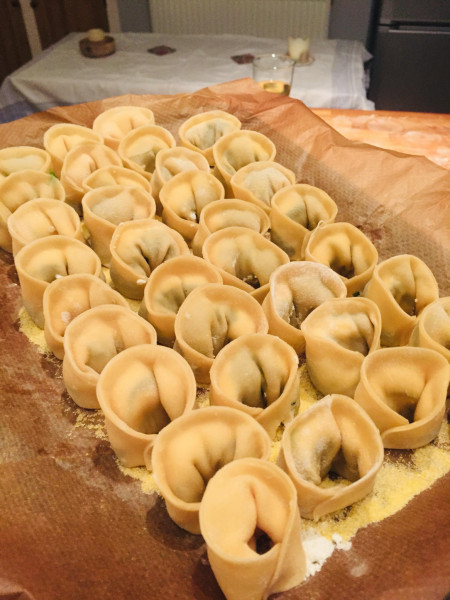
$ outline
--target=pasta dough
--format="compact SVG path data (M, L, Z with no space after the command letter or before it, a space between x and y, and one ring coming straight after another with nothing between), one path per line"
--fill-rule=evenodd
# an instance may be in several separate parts
M376 266L371 279L362 294L376 303L380 310L382 321L381 344L385 346L394 346L407 344L418 317L426 306L437 299L439 295L438 285L432 272L422 260L412 255L398 255L387 259Z
M257 420L264 428L272 439L280 424L291 420L293 412L297 408L299 395L298 362L297 354L286 342L273 335L257 333L240 336L223 347L216 356L210 371L210 404L221 405L242 410Z
M209 481L200 506L200 528L206 543L209 562L216 578L227 600L262 600L275 593L285 591L299 584L306 576L306 561L301 539L301 523L297 507L296 491L292 483L282 470L272 463L254 458L241 458L222 467Z
M324 395L334 393L352 396L359 381L361 366L365 356L379 348L380 343L381 319L379 310L375 303L365 298L337 298L325 301L312 311L302 324L302 330L305 340L305 351L308 370L313 385Z
M175 321L175 331L176 341L174 347L186 358L193 370L198 383L208 385L210 381L209 372L215 357L221 348L237 337L250 333L267 333L268 327L266 318L260 304L251 296L242 290L231 286L216 284L207 284L192 291L187 297L179 309Z
M175 319L180 307L188 295L196 288L209 283L222 284L222 278L218 270L201 258L190 255L184 255L174 258L157 266L151 273L144 290L144 296L138 313L148 320L156 329L159 343L169 346L173 346L175 339Z
M110 247L111 254L110 273L113 284L122 294L129 298L142 300L145 286L152 270L162 263L182 254L189 254L189 249L182 236L162 223L152 219L140 219L119 224L112 237Z
M108 437L112 447L121 463L127 467L145 465L144 454L150 460L154 441L164 427L178 417L193 409L196 398L196 384L192 371L186 361L174 350L152 344L143 344L127 348L112 358L101 372L97 385L97 395L100 406L105 416L105 423Z
M265 313L269 324L269 333L278 336L294 348L298 355L305 351L305 339L301 328L304 320L317 306L330 299L346 297L347 289L341 278L330 268L319 263L304 261L293 261L276 268L270 276L269 285L269 290L262 304Z
M241 411L226 407L205 407L185 414L174 420L161 431L154 442L151 461L146 460L147 468L152 469L156 483L165 500L167 511L174 522L185 530L196 534L200 533L199 518L200 504L208 482L220 468L234 460L246 457L268 459L270 451L271 441L264 429L251 417Z
M118 305L103 304L89 309L76 316L68 325L65 332L64 340L63 380L69 394L77 405L83 408L98 409L99 405L96 390L99 376L106 364L115 356L127 348L142 344L156 344L156 333L153 327L129 308Z
M297 490L300 512L303 517L316 520L322 516L341 509L361 499L371 491L377 474L382 465L384 454L383 446L379 432L369 416L349 397L337 394L331 394L316 402L313 406L297 416L287 427L282 439L278 463L289 475ZM323 485L324 478L332 476L333 486Z
M413 449L429 443L438 433L445 413L446 399L450 368L448 363L443 356L433 350L406 346L393 348L383 348L366 357L361 367L361 378L354 395L354 399L367 413L381 432L381 437L386 448Z

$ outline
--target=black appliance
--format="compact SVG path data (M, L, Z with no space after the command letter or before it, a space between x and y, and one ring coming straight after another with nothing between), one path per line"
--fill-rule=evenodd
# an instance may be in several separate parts
M450 0L379 0L375 6L371 50L373 57L368 97L375 103L375 109L384 110L415 111L441 113L450 113Z

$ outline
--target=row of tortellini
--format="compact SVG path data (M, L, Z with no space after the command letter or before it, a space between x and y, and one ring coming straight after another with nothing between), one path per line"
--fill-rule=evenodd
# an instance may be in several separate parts
M434 275L418 258L404 255L379 263L376 249L364 234L348 223L334 223L338 207L324 191L295 181L295 173L276 163L274 144L259 132L242 131L235 117L219 110L190 118L179 129L181 148L169 132L156 125L149 110L123 107L100 114L91 128L61 124L48 130L32 165L21 159L25 148L0 150L0 165L6 176L0 185L1 246L14 252L25 307L35 322L44 329L48 345L63 362L63 377L70 396L82 407L103 409L110 442L119 459L127 466L145 465L153 470L171 516L183 528L204 535L215 574L227 598L243 598L241 582L236 590L234 580L238 568L255 565L254 579L247 580L258 598L293 586L304 578L304 556L299 545L297 503L303 517L316 518L354 502L370 492L383 459L383 447L418 447L435 437L443 416L448 379L449 299L439 299ZM305 352L311 380L325 398L298 416L298 356ZM278 485L267 489L270 442L282 422L286 425L278 465L272 476ZM211 408L194 411L197 386L209 385ZM224 512L220 500L222 485L236 486L236 498ZM348 481L329 488L322 483L330 472ZM138 317L123 296L141 301ZM104 282L103 266L109 267L114 290ZM381 348L409 343L427 348ZM269 549L257 550L263 537L269 537ZM243 515L239 498L251 498ZM234 532L224 546L223 528ZM89 232L89 245L84 244L83 228ZM239 528L228 526L240 516ZM216 514L228 515L219 525Z

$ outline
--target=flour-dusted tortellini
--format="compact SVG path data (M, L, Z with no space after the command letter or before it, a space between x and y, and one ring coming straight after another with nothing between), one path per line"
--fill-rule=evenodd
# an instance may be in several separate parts
M110 245L113 233L120 223L140 219L153 218L157 212L155 202L151 194L141 188L122 185L111 185L94 189L86 193L82 199L82 207L85 225L89 233L89 241L91 246L99 256L103 265L109 266L111 259Z
M77 273L88 273L103 278L102 266L99 258L91 248L81 241L61 235L54 235L36 239L22 248L15 257L15 264L20 284L23 303L25 308L36 325L40 328L44 328L43 301L43 295L49 284L56 279Z
M215 166L214 173L224 184L227 196L232 198L232 191L230 181L232 176L240 169L248 164L260 161L271 161L275 160L276 150L275 144L268 137L261 133L251 130L239 130L227 134L220 138L213 146L213 154Z
M12 146L0 149L0 184L5 177L15 172L26 170L37 170L49 173L51 166L51 156L46 150L32 146Z
M163 149L156 155L155 162L155 166L151 181L153 195L159 200L159 195L162 187L174 177L178 174L189 171L199 171L210 174L210 169L208 161L199 153L183 147L176 146L172 148Z
M264 210L255 205L243 200L235 199L224 199L206 205L200 214L198 228L192 243L192 247L194 254L201 256L203 243L210 234L222 229L235 226L246 227L264 235L267 233L270 227L270 221L268 216Z
M156 329L158 336L158 342L164 345L173 346L175 339L175 319L180 307L188 295L196 288L209 283L222 284L222 278L217 269L199 257L186 254L174 258L157 266L151 273L144 290L144 296L138 313L148 320Z
M156 333L152 325L129 308L120 305L104 304L89 309L81 313L72 320L66 328L64 336L63 378L67 391L75 403L82 408L98 409L99 405L96 390L99 376L106 364L115 356L127 348L142 344L156 344Z
M208 111L202 112L189 118L180 125L178 132L181 145L190 149L201 153L208 161L211 166L214 166L214 160L212 147L219 139L225 135L241 128L241 122L237 117L225 111L219 110Z
M141 126L150 125L155 123L154 113L148 108L138 106L122 105L102 111L93 121L92 129L104 139L104 143L113 149L117 150L120 142L129 132Z
M77 239L81 242L85 242L79 215L74 209L64 202L58 200L45 198L39 198L29 201L18 208L8 219L8 230L12 240L12 251L15 256L21 248L33 241L40 238L55 235L62 235Z
M38 198L45 198L56 199L62 201L65 199L65 192L63 187L57 178L46 172L33 169L25 169L20 171L14 172L0 180L0 247L10 252L12 251L12 242L10 234L8 230L8 221L10 216L21 206L31 200Z
M312 311L302 323L302 330L305 341L305 350L307 367L313 385L324 395L334 393L352 396L359 381L361 366L365 357L371 352L379 348L380 343L381 321L380 313L376 304L365 298L356 297L354 298L336 298L325 301Z
M406 346L391 348L382 348L366 357L361 367L361 378L354 395L354 399L366 411L380 431L385 448L412 449L426 445L437 436L445 414L450 367L448 363L442 355L433 350Z
M162 206L162 221L180 233L189 245L197 233L202 212L210 203L224 199L225 193L223 185L211 173L197 170L189 170L176 175L161 188L159 199Z
M281 468L286 471L296 487L300 512L303 517L316 520L322 516L341 509L360 500L372 491L376 476L383 463L384 449L378 429L367 414L353 399L344 395L332 394L321 399L308 409L300 414L287 426L282 439L278 463Z
M137 172L126 167L113 165L107 165L96 170L89 175L83 180L82 185L85 192L104 186L115 185L124 185L133 187L137 187L151 194L151 183L147 178Z
M43 298L44 333L47 344L55 356L62 360L64 356L64 336L67 326L76 316L93 307L105 304L113 304L128 307L126 299L97 276L87 273L78 273L56 279L49 284L44 291Z
M446 296L438 299L426 306L422 311L413 330L409 343L410 345L432 349L441 354L450 363L450 297Z
M283 249L293 261L303 259L302 249L304 241L317 226L320 222L327 223L334 222L338 210L335 202L325 191L317 187L302 183L297 183L278 190L272 197L270 212L271 228L270 232L271 240Z
M203 258L218 268L225 284L235 286L251 294L261 303L269 289L269 279L272 272L281 265L289 263L289 258L286 253L262 235L250 229L242 227L231 227L217 231L210 235L205 241L202 248Z
M96 387L98 401L104 414L107 434L111 445L121 463L127 467L146 465L144 455L150 461L154 441L164 427L178 417L193 409L196 398L196 383L192 370L182 356L174 350L153 344L143 344L126 348L108 362L100 374Z
M267 334L256 333L242 336L232 341L221 349L214 360L210 372L211 383L210 388L210 401L212 405L221 405L242 410L257 420L264 428L272 439L280 424L290 421L298 404L299 394L298 357L292 347L278 337Z
M263 600L275 593L286 591L299 584L306 576L306 560L301 538L301 521L297 505L297 493L289 477L273 463L253 458L241 458L225 465L210 479L200 505L200 529L206 543L208 559L214 574L227 600Z
M43 146L50 155L52 163L52 169L58 177L60 176L65 156L71 149L80 144L86 142L92 142L103 143L103 137L91 128L82 125L70 123L59 123L51 126L45 131L43 138Z
M364 296L374 301L380 309L382 321L381 345L386 346L406 345L418 318L424 308L439 297L438 284L430 268L419 258L412 255L404 254L391 257L378 264L375 269L372 277L363 292Z
M81 201L85 191L83 187L83 181L93 172L102 167L109 165L122 166L122 161L116 152L104 144L93 142L84 142L77 145L68 152L65 156L61 172L61 181L66 193L66 201L81 213Z
M269 324L269 333L278 336L294 348L298 355L305 351L305 341L301 327L304 320L317 306L332 298L344 298L347 294L347 289L341 278L330 268L320 263L305 261L293 261L276 268L269 278L269 290L262 304L265 313Z
M163 127L156 125L144 125L129 132L120 142L117 152L122 159L125 166L138 172L150 180L155 168L155 162L157 154L164 149L176 147L176 141L170 131Z
M164 224L154 219L141 219L122 223L117 226L112 237L110 247L111 256L110 267L110 273L113 284L126 297L137 300L142 300L145 286L152 271L160 264L182 254L190 254L189 248L181 235Z
M217 354L226 344L242 335L253 333L267 333L268 327L267 321L261 306L251 295L233 286L214 284L207 284L192 291L187 297L180 307L175 320L175 333L176 341L174 346L186 359L192 367L198 383L208 385L210 381L210 369Z
M371 241L356 227L349 223L343 222L341 223L320 223L305 240L303 251L303 259L322 263L331 268L341 276L347 287L347 292L349 296L362 291L366 283L371 277L378 260L378 251Z
M158 487L165 500L167 511L174 522L185 530L196 534L200 534L199 515L200 505L208 482L220 468L234 460L249 457L267 460L270 454L271 440L265 431L253 418L241 411L226 407L207 407L188 412L173 421L164 428L155 439L150 459L146 461L147 468L152 469Z
M260 207L268 213L270 212L271 201L274 194L283 188L294 184L296 180L296 176L294 172L287 168L273 161L260 161L246 165L241 168L231 177L230 182L234 197L253 203Z

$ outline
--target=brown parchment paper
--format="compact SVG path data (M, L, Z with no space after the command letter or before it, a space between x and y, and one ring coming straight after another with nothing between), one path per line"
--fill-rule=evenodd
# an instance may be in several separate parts
M59 361L40 354L35 346L19 331L20 290L12 256L0 250L0 600L123 600L127 599L224 600L207 562L203 538L185 533L170 520L160 496L144 494L139 482L121 474L108 441L97 438L92 430L76 426L79 412L65 391ZM170 129L176 137L179 124L191 115L204 110L222 109L236 114L245 127L268 135L277 146L277 161L295 171L299 180L324 188L338 204L338 220L349 221L360 227L374 242L382 258L405 252L417 255L434 271L442 295L449 295L449 207L450 173L424 158L408 156L347 141L298 101L265 93L250 80L239 80L187 95L165 96L126 96L55 109L0 126L0 147L19 145L42 145L43 132L53 123L72 122L90 126L99 111L121 104L143 105L153 109L157 123ZM349 551L335 551L319 572L299 586L275 597L282 599L315 600L442 600L450 588L450 476L446 475L407 504L404 509L381 522L357 531Z

